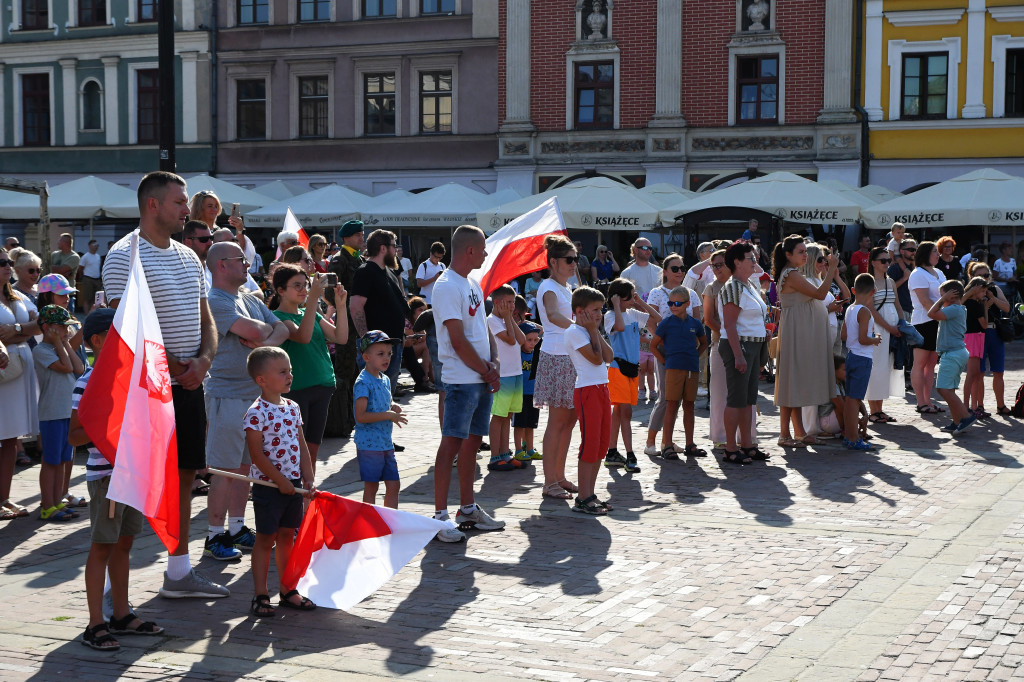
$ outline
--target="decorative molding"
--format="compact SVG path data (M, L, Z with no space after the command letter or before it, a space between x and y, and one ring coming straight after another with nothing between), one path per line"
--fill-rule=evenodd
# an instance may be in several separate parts
M541 154L589 154L612 153L634 153L646 151L646 144L644 139L624 139L620 140L593 140L574 142L541 142Z
M1006 98L1006 53L1008 49L1019 49L1024 48L1024 37L1016 37L1008 35L992 35L991 58L993 65L993 81L997 85L993 86L992 117L1001 119L1005 118Z
M69 40L10 43L5 43L3 60L8 65L27 65L54 61L57 56L55 49L59 46L59 54L73 56L80 61L95 60L114 54L125 60L143 58L153 58L157 56L156 33L141 33L132 35L112 36L105 36L101 39L79 38ZM209 53L209 33L194 31L192 32L176 32L174 38L176 55L188 51L196 51L202 54Z
M612 129L618 130L619 126L620 100L621 90L620 59L620 51L613 41L608 40L597 43L575 44L568 52L566 56L566 79L565 83L566 101L566 130L575 130L575 90L574 83L576 63L598 60L612 60L614 72L613 121Z
M844 149L854 147L857 139L857 135L847 135L833 134L824 136L823 147L827 149Z
M505 141L503 144L502 154L505 156L524 155L529 155L529 142L519 142Z
M728 74L728 126L735 126L737 122L737 56L778 54L777 125L783 125L785 121L786 69L786 44L775 32L734 35L727 47L729 51Z
M652 138L652 151L657 152L679 152L681 149L681 143L679 138Z
M916 10L906 11L894 11L884 12L884 16L893 26L901 27L945 25L954 25L960 21L966 10L961 8L953 9Z
M23 135L24 131L23 127L22 94L22 75L47 74L49 90L49 115L50 147L56 146L56 113L57 107L55 101L55 68L52 64L45 66L12 68L13 89L12 106L13 112L13 147L24 147Z
M888 40L888 62L890 74L889 120L901 120L901 99L903 71L903 55L926 52L948 52L947 75L947 108L946 115L948 119L957 119L957 106L959 91L959 66L961 59L961 39L957 37L945 37L937 41L929 41L909 42L905 40Z
M873 131L939 130L965 130L994 128L998 129L1011 128L1024 128L1024 118L1015 118L956 119L940 119L872 122L869 128Z
M996 22L1024 22L1024 5L996 7L988 8L988 12Z
M809 150L814 148L814 136L765 136L743 137L695 137L691 139L691 149L696 152L750 151Z
M870 121L880 121L885 117L881 102L883 55L882 31L883 27L883 0L866 0L865 12L866 18L866 29L864 61L865 65L864 74L864 107Z

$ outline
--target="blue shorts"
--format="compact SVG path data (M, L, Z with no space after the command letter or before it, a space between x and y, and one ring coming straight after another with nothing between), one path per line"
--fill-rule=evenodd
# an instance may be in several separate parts
M366 482L399 481L399 474L394 449L384 450L366 450L357 448L357 459L359 466L361 481Z
M965 347L960 349L941 353L938 370L936 374L935 385L936 389L954 390L959 387L961 376L965 370L968 362L969 354Z
M846 359L846 393L848 397L858 400L864 400L871 373L872 363L872 358L859 356L849 352Z
M499 391L493 397L491 412L493 416L505 418L521 411L523 406L522 372L514 376L501 378Z
M442 436L464 439L472 435L483 437L487 435L489 430L492 396L489 386L484 383L473 383L471 384L445 384L444 417L442 428Z
M1003 373L1005 368L1005 342L1000 338L996 329L992 328L988 328L985 332L985 339L984 354L980 362L980 370L983 374L987 371L986 364L990 365L990 368L993 373Z
M58 419L56 420L44 420L39 422L39 426L42 451L42 462L51 465L59 465L73 460L74 448L68 444L68 439L70 419Z

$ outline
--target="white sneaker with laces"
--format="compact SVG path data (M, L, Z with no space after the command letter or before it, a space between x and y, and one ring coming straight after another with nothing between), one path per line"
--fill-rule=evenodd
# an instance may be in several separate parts
M709 394L707 389L703 387L699 387L697 393L697 397L700 398L707 397Z
M438 520L444 523L448 526L437 533L435 537L440 541L450 543L457 543L466 539L465 534L461 532L446 513L442 518Z
M456 523L461 530L466 530L470 529L482 531L490 531L501 530L505 528L505 522L492 518L476 504L474 511L468 514L465 513L460 509L456 516Z
M648 455L655 456L660 454L660 449L655 445L647 445L644 450L644 454Z

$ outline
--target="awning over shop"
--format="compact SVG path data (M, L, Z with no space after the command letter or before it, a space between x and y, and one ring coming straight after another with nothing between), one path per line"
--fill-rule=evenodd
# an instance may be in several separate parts
M202 174L186 178L188 194L190 198L200 191L206 191L213 192L221 202L223 212L230 213L232 203L238 203L242 213L247 215L259 208L273 203L273 199L269 197L208 175Z
M136 191L93 176L87 176L49 188L48 210L50 218L55 220L84 221L97 217L135 219L140 218ZM0 218L14 220L40 220L39 196L10 192L3 192L0 202Z
M352 219L359 219L363 212L372 210L372 198L349 188L333 184L307 193L270 204L260 209L252 211L245 216L246 224L255 227L271 227L280 228L283 224L287 209L290 208L303 227L308 229L335 228Z

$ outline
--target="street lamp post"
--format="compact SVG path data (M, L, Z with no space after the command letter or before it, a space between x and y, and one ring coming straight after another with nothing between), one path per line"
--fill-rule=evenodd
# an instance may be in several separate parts
M174 69L174 2L170 0L160 0L158 4L158 56L159 94L159 169L165 171L174 172L176 168L175 149L176 107Z

